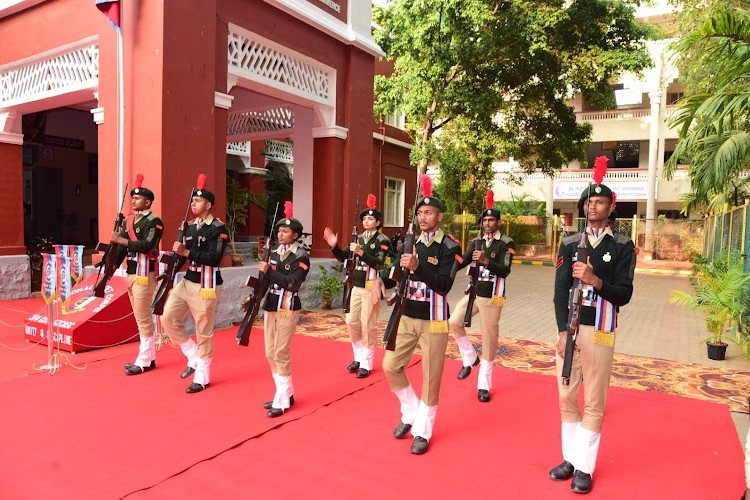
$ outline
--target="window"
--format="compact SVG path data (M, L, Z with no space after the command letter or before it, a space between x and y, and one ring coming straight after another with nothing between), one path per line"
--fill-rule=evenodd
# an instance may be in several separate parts
M405 192L404 194L405 182L403 179L386 178L384 180L384 203L383 207L384 217L384 226L389 227L403 227L404 223L404 202Z
M385 124L401 130L405 130L405 117L398 108L395 112L384 116L384 122Z
M676 105L678 101L684 97L684 93L682 92L675 92L673 93L668 93L667 96L667 105Z
M640 143L636 141L632 141L630 142L618 142L617 148L615 151L615 168L638 168L639 164L640 148Z

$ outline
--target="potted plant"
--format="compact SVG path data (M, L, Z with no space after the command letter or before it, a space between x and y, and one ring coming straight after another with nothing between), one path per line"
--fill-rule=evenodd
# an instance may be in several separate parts
M709 359L720 360L725 359L727 344L724 340L727 332L738 328L743 311L747 306L748 299L746 289L750 276L745 274L741 261L738 257L730 258L725 255L720 255L713 263L698 267L692 279L694 293L675 290L670 294L670 302L687 307L688 309L702 311L706 318L706 323L709 336L706 340L708 355Z
M321 274L319 279L314 288L320 295L323 310L324 309L331 309L334 298L342 293L344 283L341 274L343 270L342 264L333 265L330 270L323 265L319 264L318 266Z
M247 222L248 214L248 205L250 198L250 191L243 187L237 179L233 177L227 177L226 188L226 225L229 236L229 250L233 266L241 266L243 262L245 255L237 252L236 245L236 235L238 228Z

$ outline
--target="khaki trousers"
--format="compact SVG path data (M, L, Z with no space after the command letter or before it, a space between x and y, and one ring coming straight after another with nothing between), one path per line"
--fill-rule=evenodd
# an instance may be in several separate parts
M363 341L365 347L369 349L374 349L377 342L377 322L380 306L380 301L376 304L372 304L372 295L370 290L363 287L353 287L350 302L350 312L345 315L345 321L350 338L352 343Z
M489 303L492 299L476 296L472 313L472 317L478 313L480 318L480 322L482 342L482 359L489 361L493 361L496 355L499 335L499 323L502 311L502 307ZM466 336L466 328L462 325L468 304L469 296L465 295L458 303L449 320L449 328L451 333L457 338Z
M271 369L272 373L283 376L291 376L291 342L299 320L300 310L283 313L264 311L264 333L265 353Z
M185 342L191 337L184 327L184 319L189 311L192 315L196 328L197 351L200 359L207 359L213 357L213 336L217 305L221 294L221 287L216 287L216 298L201 298L200 293L200 284L183 279L171 290L166 303L162 319L163 325L172 343L179 345Z
M153 273L148 273L148 285L135 284L136 274L131 274L127 276L128 290L128 294L138 328L140 337L145 338L154 336L154 328L153 317L151 311L151 306L157 286Z
M580 325L576 343L580 350L574 353L570 380L570 384L566 386L562 384L561 378L563 359L556 354L556 367L560 409L562 422L581 422L582 427L590 431L598 433L601 429L606 406L614 350L614 346L606 346L593 343L594 327L590 325ZM582 416L578 404L578 393L582 380L584 387L584 410Z
M430 333L430 321L402 316L397 333L395 351L386 350L382 366L390 387L393 393L410 386L405 370L416 347L418 344L422 352L422 371L423 379L421 400L428 406L438 405L440 388L448 339L448 333Z

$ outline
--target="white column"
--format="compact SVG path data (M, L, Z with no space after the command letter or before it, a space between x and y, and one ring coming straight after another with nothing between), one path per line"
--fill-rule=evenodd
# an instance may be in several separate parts
M662 92L657 91L649 93L651 115L650 120L649 151L646 216L646 229L644 250L647 253L646 258L650 258L651 252L653 252L653 239L654 221L656 217L655 202L656 204L656 177L658 160L660 121L660 103L662 96Z
M293 156L294 160L293 171L293 193L294 215L302 224L305 232L312 232L313 194L313 149L314 145L313 134L313 111L307 108L295 106L294 113L295 119L293 141ZM313 235L307 243L312 244Z
M546 244L551 246L552 242L552 233L556 230L551 223L553 215L554 191L554 176L549 176L547 184L545 191L546 197L546 214L548 221L546 232ZM553 253L557 250L553 249L552 251Z

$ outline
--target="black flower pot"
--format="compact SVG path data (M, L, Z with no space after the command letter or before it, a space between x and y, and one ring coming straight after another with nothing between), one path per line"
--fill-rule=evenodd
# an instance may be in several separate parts
M728 343L711 343L707 342L707 350L708 358L712 360L724 360Z

